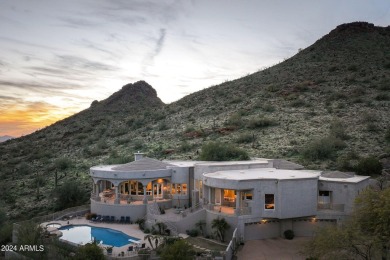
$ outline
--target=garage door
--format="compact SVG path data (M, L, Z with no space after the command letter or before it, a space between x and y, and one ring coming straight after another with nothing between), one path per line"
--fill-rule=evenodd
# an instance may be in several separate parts
M293 220L293 229L295 236L313 236L314 233L318 228L330 225L336 225L336 220L316 220L314 221L310 219L306 219L308 220Z
M277 222L259 223L254 223L246 224L245 229L245 240L250 240L263 239L279 237L280 235L280 224L277 220Z

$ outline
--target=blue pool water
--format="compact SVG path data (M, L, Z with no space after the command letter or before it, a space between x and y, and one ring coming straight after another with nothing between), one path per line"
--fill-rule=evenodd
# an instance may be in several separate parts
M63 234L62 239L78 244L85 244L90 242L96 240L100 242L105 245L112 245L110 246L120 247L132 243L128 240L130 239L134 241L138 241L139 239L127 235L123 232L107 228L94 227L86 225L70 225L59 228Z

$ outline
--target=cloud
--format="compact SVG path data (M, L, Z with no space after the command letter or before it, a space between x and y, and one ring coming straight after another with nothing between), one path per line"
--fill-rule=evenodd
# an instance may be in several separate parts
M100 27L105 24L101 21L93 21L90 19L81 18L69 17L59 17L58 19L62 22L64 22L60 25L66 26L72 28L79 28L83 27L85 28L92 29Z
M0 135L5 135L18 136L25 135L31 133L37 129L50 125L59 120L63 118L72 114L72 112L62 108L43 102L24 102L23 105L17 104L11 105L8 109L2 110L2 113L0 115Z
M160 28L159 32L159 36L155 41L154 47L153 48L146 56L143 61L143 67L142 72L143 70L143 75L151 75L147 71L148 66L152 66L155 58L159 55L162 50L164 43L166 35L166 29L162 28Z

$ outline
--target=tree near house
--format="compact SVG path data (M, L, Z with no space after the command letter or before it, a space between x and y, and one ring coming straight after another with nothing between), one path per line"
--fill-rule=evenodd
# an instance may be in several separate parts
M304 254L317 258L322 259L388 259L388 253L390 246L390 187L384 190L376 191L372 189L368 189L361 193L356 199L354 211L348 221L341 227L328 227L320 229L315 236L305 247Z
M203 220L199 220L199 221L195 223L195 227L199 229L201 233L202 236L204 236L204 228L206 224L207 223Z
M222 243L223 242L225 241L225 233L230 227L230 226L226 221L224 218L219 218L219 217L215 219L214 219L211 224L212 229L216 230L215 231L215 233Z

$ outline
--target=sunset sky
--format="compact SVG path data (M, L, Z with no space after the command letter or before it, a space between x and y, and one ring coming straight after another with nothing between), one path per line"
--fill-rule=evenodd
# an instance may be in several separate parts
M302 0L294 1L206 0L180 1L158 0L154 1L138 0L0 0L0 135L22 136L89 107L92 101L105 99L126 84L144 79L156 89L159 97L167 104L198 90L246 75L275 64L297 53L298 49L307 47L340 24L355 21L367 21L379 26L390 26L390 1L347 0L323 1Z

